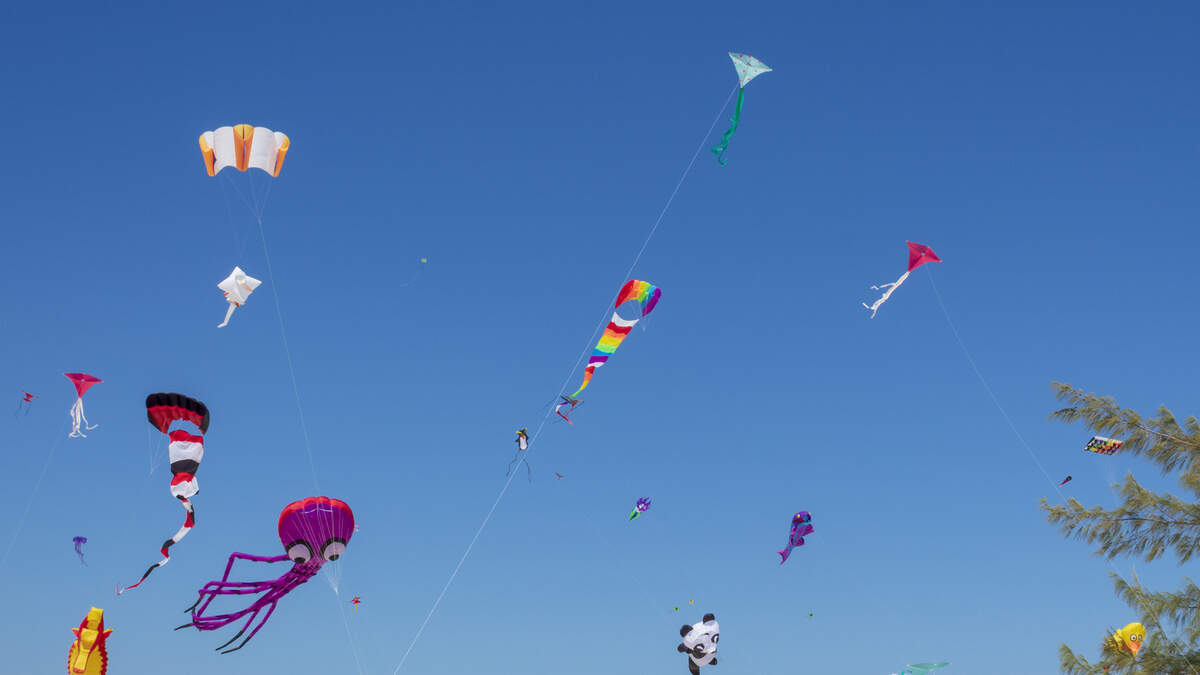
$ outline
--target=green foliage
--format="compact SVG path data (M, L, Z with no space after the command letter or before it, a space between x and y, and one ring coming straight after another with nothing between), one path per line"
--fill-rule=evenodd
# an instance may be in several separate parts
M1052 414L1050 418L1067 423L1082 422L1091 432L1125 441L1121 451L1146 459L1158 466L1164 475L1175 473L1188 498L1156 493L1142 487L1130 472L1120 487L1120 505L1112 511L1099 506L1087 508L1073 498L1065 505L1051 505L1041 500L1048 521L1057 526L1066 537L1087 542L1096 554L1107 558L1136 557L1152 562L1170 551L1181 565L1191 559L1200 546L1200 425L1194 417L1187 418L1181 426L1169 410L1161 406L1155 418L1144 418L1136 412L1120 408L1112 398L1096 396L1060 383L1054 383L1058 398L1071 405ZM1140 675L1161 674L1200 675L1200 589L1188 578L1179 592L1147 592L1135 575L1131 581L1111 574L1117 595L1137 612L1148 633L1137 659L1113 646L1109 639L1115 627L1106 627L1100 642L1100 660L1093 664L1066 645L1060 647L1061 671L1072 675L1113 674Z

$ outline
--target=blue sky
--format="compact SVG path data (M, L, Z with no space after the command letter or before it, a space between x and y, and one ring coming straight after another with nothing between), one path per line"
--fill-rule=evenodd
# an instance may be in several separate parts
M0 508L5 512L1 643L14 674L60 669L75 626L93 604L106 609L113 673L392 673L504 483L514 428L537 425L581 352L703 134L736 83L726 51L753 53L776 70L752 82L725 168L704 151L633 274L663 288L662 302L594 380L572 426L548 424L530 454L535 480L514 480L401 673L686 673L677 628L713 611L723 626L718 673L811 672L894 673L909 661L952 660L952 673L1056 672L1061 641L1093 653L1104 629L1136 618L1111 592L1107 565L1045 524L1036 502L1055 494L979 383L940 310L930 276L977 364L1038 459L1085 504L1115 504L1106 485L1130 469L1152 486L1172 486L1140 462L1082 454L1086 430L1048 422L1051 380L1064 380L1149 413L1161 403L1194 414L1194 274L1200 9L1193 4L893 3L485 3L396 6L242 3L193 8L74 5L0 9L6 159L3 165L4 392L39 394L30 415L0 422ZM229 551L277 555L276 519L284 504L317 493L347 500L362 527L337 569L338 594L322 578L294 591L245 650L222 657L212 650L235 632L172 631L204 581L219 577ZM268 279L256 223L234 194L262 176L206 177L195 138L204 130L245 121L288 132L293 145L263 218L274 275L220 331L225 306L215 285L235 265ZM195 528L144 586L117 599L112 588L135 581L179 523L161 438L147 438L142 401L152 391L185 391L212 409ZM871 321L859 303L905 270L905 239L929 244L946 262L916 272ZM84 399L93 434L65 439L72 389L60 373L81 370L104 378ZM782 568L777 562L792 512L811 510L816 531ZM311 442L311 469L273 303L277 291ZM1187 571L1170 561L1136 568L1151 585L1174 586ZM276 578L283 570L244 565L239 579ZM634 500L654 499L647 516L626 522ZM88 536L86 568L70 548L75 534Z

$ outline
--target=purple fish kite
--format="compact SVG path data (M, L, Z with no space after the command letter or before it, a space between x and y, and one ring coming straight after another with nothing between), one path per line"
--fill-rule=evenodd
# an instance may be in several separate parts
M793 548L804 545L805 541L804 536L810 534L815 530L811 522L811 514L806 511L800 511L793 516L792 523L786 548L777 552L781 557L781 566L787 560Z

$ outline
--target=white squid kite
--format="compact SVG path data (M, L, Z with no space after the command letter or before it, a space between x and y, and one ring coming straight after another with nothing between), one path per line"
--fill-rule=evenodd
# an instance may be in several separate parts
M909 260L906 272L895 282L872 286L872 290L883 290L884 294L871 305L862 302L864 307L872 312L871 318L873 318L879 308L891 295L909 276L912 271L926 262L941 262L940 258L928 247L924 245L905 241L909 248Z
M229 305L224 321L217 327L224 327L228 324L235 309L245 303L248 297L263 282L245 274L240 267L236 266L231 274L217 285L223 292Z

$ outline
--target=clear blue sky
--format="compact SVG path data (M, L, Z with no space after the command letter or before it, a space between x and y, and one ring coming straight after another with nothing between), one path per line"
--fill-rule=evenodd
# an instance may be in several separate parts
M113 673L391 673L504 482L515 428L536 425L600 318L697 143L736 82L726 51L753 53L776 69L752 83L725 168L704 152L634 273L664 289L658 309L597 375L573 426L549 425L531 451L535 481L515 480L401 672L436 674L685 673L677 627L714 611L723 626L718 674L894 672L910 661L952 660L950 674L1055 673L1060 641L1093 653L1104 629L1136 618L1112 593L1106 565L1047 526L1036 502L1054 493L976 379L936 303L930 273L981 369L1045 468L1086 504L1114 505L1106 484L1131 469L1154 485L1169 485L1140 463L1082 454L1086 430L1049 423L1051 380L1065 380L1148 412L1164 402L1181 415L1195 413L1195 286L1200 8L1192 3L915 3L475 3L398 7L239 3L192 8L6 5L0 16L4 298L2 389L15 409L20 389L41 395L29 416L0 421L0 534L14 546L0 573L5 673L56 673L88 607L105 608ZM347 500L361 525L340 567L340 597L320 579L290 594L247 649L222 657L212 650L235 632L172 631L204 581L219 577L229 551L277 555L276 519L284 504L315 493L271 292L281 300L321 493ZM293 144L263 219L276 275L219 331L225 306L215 285L235 265L268 279L255 222L223 181L206 177L195 138L204 130L245 121L288 132ZM159 437L148 447L142 399L153 390L191 393L213 410L194 530L143 587L116 599L113 586L134 582L181 521ZM871 321L859 303L904 271L906 239L929 244L946 262L916 272ZM105 379L86 396L90 437L65 439L72 389L61 373L80 369ZM816 531L782 568L775 554L797 509L812 511ZM1187 571L1169 562L1137 568L1152 585L1173 586ZM284 570L244 565L239 579L275 578ZM16 529L52 447L54 454L20 531ZM625 520L639 496L654 499L645 518ZM85 568L70 547L75 534L89 537ZM422 255L430 260L418 282L405 287Z

